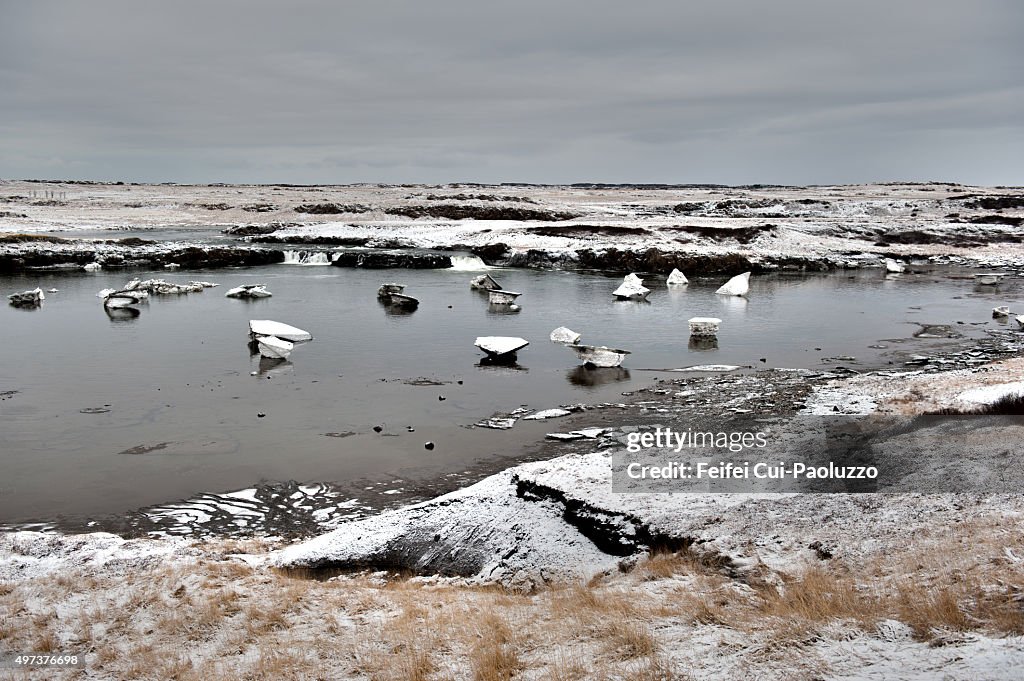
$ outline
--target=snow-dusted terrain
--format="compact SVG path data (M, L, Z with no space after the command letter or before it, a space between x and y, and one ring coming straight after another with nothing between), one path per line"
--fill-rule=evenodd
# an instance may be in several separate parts
M144 236L151 230L242 229L238 238L283 244L356 245L364 247L479 250L486 259L530 266L611 267L622 257L594 255L606 249L633 253L640 270L675 262L691 268L728 269L724 256L735 256L758 269L880 266L883 258L926 258L991 267L1024 267L1024 200L1020 189L976 187L951 184L891 184L807 187L727 187L479 186L475 185L399 186L358 185L337 187L112 185L0 181L0 232L34 235L50 232L69 239L84 231L109 230L112 236ZM125 258L124 245L88 243L59 245L59 250L89 248ZM4 244L0 254L18 255L52 245L25 242Z
M783 429L813 415L874 414L904 415L984 403L1020 389L1024 368L1020 355L1021 334L1004 329L979 348L962 348L888 371L693 373L637 391L622 403L571 415L552 409L532 414L550 425L548 460L520 464L436 498L375 513L327 490L302 485L274 497L255 489L201 497L148 510L151 522L202 526L216 517L244 530L291 505L333 529L298 541L116 537L21 531L0 534L0 651L82 651L88 661L80 678L524 678L1015 679L1024 667L1024 497L998 484L945 494L638 493L620 493L612 488L613 459L638 429L734 416L769 419ZM827 187L488 187L475 185L346 187L111 185L0 182L0 263L6 271L93 259L115 267L129 260L178 257L192 246L209 265L209 243L115 243L75 237L95 230L144 238L147 231L248 228L217 256L224 265L280 248L276 263L326 264L300 250L463 251L505 265L668 270L881 267L885 257L1024 269L1024 200L1020 189L934 184ZM1014 463L1019 426L986 435ZM512 411L479 425L512 428L527 412ZM959 475L984 470L964 449ZM918 483L945 472L922 465ZM486 266L476 259L458 264L470 270ZM961 464L954 446L946 459Z

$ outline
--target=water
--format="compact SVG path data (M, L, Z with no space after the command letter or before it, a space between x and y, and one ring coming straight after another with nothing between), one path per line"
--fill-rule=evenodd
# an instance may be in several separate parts
M521 423L508 432L465 428L479 419L523 405L542 409L565 403L619 401L621 393L649 383L660 374L643 371L709 363L785 367L877 366L949 340L913 338L919 323L948 324L970 338L996 326L990 308L1002 303L1021 310L1022 292L1014 281L995 290L940 272L887 279L878 271L833 275L753 277L748 300L714 295L724 278L694 280L688 287L667 289L662 280L649 280L650 303L616 302L610 295L622 279L562 272L491 270L505 288L523 292L519 314L501 314L489 308L484 294L468 289L472 272L453 270L368 270L280 265L259 268L209 271L61 273L0 277L0 290L9 293L37 286L58 288L38 310L0 309L4 353L0 359L0 392L19 391L0 402L0 523L119 512L194 495L242 488L263 480L346 481L382 475L439 475L514 454L559 423ZM118 287L133 277L218 281L222 286L197 294L154 298L135 316L108 317L94 293L105 287ZM247 320L267 318L309 329L315 340L296 346L290 362L263 371L247 345ZM574 353L546 339L553 328L564 325L583 334L583 342L632 350L624 370L583 371ZM521 336L531 341L516 368L480 367L474 338L483 335ZM384 281L399 281L422 303L412 314L393 314L376 300L376 289ZM709 315L723 319L717 347L689 343L687 318ZM265 283L275 296L251 302L224 298L225 290L244 283ZM857 356L860 365L847 360L822 363L822 357ZM410 386L420 377L443 383Z

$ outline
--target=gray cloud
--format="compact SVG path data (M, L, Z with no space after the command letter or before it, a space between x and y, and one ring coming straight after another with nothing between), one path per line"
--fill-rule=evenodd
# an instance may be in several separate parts
M433 3L220 1L163 3L0 0L0 176L102 178L163 181L418 182L475 181L744 182L817 183L901 179L943 179L992 184L1024 184L1024 48L1018 34L1024 25L1024 6L1011 0L832 3L808 0L697 2L522 2L502 4L455 1Z

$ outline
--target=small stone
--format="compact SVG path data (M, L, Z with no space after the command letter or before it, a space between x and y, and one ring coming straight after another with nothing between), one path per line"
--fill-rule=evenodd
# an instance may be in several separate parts
M424 444L425 449L429 450L433 450L435 447L434 443L429 441Z
M438 398L439 401L443 401L446 400L446 397L442 395L439 395Z
M261 412L260 411L257 415L258 418L263 418L267 415L265 413Z
M377 425L373 427L373 431L377 433L379 433L383 431L383 427L379 425Z

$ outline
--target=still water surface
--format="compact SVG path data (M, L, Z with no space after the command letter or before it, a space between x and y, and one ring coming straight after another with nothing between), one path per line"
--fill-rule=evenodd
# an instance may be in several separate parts
M492 271L505 288L523 292L519 314L494 314L483 295L468 288L471 271L378 271L278 265L270 267L213 271L61 273L0 277L3 294L38 286L57 289L38 310L0 308L0 392L18 391L0 402L0 523L117 512L186 497L200 491L221 492L265 480L342 481L412 470L440 475L489 457L510 456L528 439L559 428L556 421L518 425L510 432L465 428L479 419L523 405L540 409L568 403L612 401L663 374L643 371L709 363L778 367L875 367L950 341L913 338L919 323L949 324L970 338L996 326L990 308L1022 300L1016 285L980 288L948 271L886 279L879 271L822 275L753 277L749 300L714 295L724 278L697 280L685 288L667 289L662 278L649 280L649 303L615 302L610 295L621 279L595 275L517 270ZM119 287L132 277L217 281L221 287L185 296L154 296L135 317L109 318L94 293L105 287ZM279 320L311 331L314 341L296 346L289 363L265 371L247 345L248 319ZM632 350L624 371L581 371L574 353L547 340L551 329L564 325L583 334L583 342ZM480 367L473 341L479 335L516 335L530 340L517 368ZM383 281L400 281L422 304L409 315L392 315L376 300L375 291ZM711 315L723 319L717 348L695 347L688 340L687 318ZM224 298L226 289L244 283L265 283L274 297L251 302ZM445 383L441 385L409 385L417 377ZM858 362L822 359L854 355ZM427 439L437 443L434 452L423 449Z

